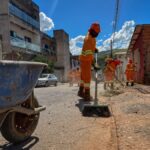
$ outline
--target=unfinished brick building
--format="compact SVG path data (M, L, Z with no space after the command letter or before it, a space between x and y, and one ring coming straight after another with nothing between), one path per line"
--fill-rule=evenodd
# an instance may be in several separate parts
M135 80L137 83L148 84L150 84L150 24L144 24L142 25L138 25L136 26L128 49L128 53L133 60L136 65L136 69Z

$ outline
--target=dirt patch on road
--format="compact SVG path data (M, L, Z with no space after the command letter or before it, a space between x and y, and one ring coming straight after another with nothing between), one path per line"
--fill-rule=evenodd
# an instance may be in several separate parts
M150 147L150 106L149 95L142 94L137 91L130 89L126 89L128 90L124 93L117 96L111 97L110 101L112 109L116 123L116 126L118 138L118 143L119 149L124 150L148 150Z
M104 120L105 119L100 120L102 119L97 120L97 123L92 127L80 138L75 147L74 150L106 150L117 150L117 141L115 129L113 118L111 118Z
M125 108L123 105L122 109L124 113L125 112L127 114L134 114L141 115L145 115L149 113L150 113L150 105L148 104L142 103L144 104L140 103L136 103L138 104L133 104L129 105L131 104L125 106Z

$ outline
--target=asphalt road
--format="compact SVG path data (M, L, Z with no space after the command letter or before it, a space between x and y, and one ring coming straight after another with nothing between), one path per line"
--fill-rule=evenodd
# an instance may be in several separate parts
M77 95L78 88L75 84L72 88L67 84L60 84L56 87L50 86L52 87L35 88L35 94L38 99L40 104L46 106L46 110L41 113L39 122L37 127L33 135L26 141L18 145L14 145L8 142L0 135L0 149L5 150L149 150L150 146L150 101L149 86L137 85L133 87L119 88L118 87L119 91L103 91L102 84L98 84L99 93L98 97L101 103L106 102L109 104L112 115L108 118L98 117L83 117L80 110L81 108L82 101ZM91 87L92 91L92 96L94 93L94 84L93 82ZM144 89L148 92L143 92ZM136 90L141 88L143 90Z

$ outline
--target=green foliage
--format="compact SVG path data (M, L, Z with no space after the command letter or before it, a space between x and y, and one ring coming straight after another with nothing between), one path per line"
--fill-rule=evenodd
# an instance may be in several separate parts
M43 72L46 73L53 73L54 71L54 62L53 62L49 60L48 59L46 56L40 55L38 55L32 59L32 61L45 63L48 64L48 67L44 68Z
M98 57L98 63L101 69L103 70L105 66L105 60L107 56L108 55L102 55Z
M109 56L110 56L111 51L109 50L107 51L103 51L99 53L98 54L98 63L102 70L103 68L104 70L105 64L105 59ZM120 52L125 52L128 50L124 49L114 49L113 52L113 58L115 55L115 53Z

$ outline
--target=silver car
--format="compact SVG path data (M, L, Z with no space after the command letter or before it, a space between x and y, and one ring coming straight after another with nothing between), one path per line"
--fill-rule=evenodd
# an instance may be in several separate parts
M47 87L51 85L57 86L58 79L57 78L54 74L41 74L41 75L38 80L36 86L36 87L39 86L43 86Z

